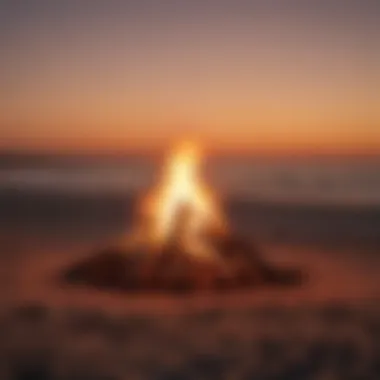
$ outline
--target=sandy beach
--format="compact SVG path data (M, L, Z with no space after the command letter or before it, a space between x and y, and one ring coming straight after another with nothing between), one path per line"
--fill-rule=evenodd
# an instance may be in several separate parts
M309 281L301 287L290 289L253 289L222 295L201 294L192 296L136 295L114 293L60 284L57 279L62 269L116 238L132 220L132 200L114 197L66 197L32 193L8 193L1 197L4 212L1 218L1 354L0 366L2 378L19 379L185 379L201 378L234 379L376 379L380 375L379 356L380 331L379 286L380 258L378 254L376 229L379 223L374 209L314 209L254 204L243 206L231 203L227 209L238 230L255 233L255 241L265 258L273 263L301 266L309 275ZM274 223L285 219L288 223ZM263 222L256 228L258 219Z

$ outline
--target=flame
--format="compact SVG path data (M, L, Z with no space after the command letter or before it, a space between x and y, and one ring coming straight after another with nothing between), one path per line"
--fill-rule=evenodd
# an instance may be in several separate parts
M198 146L190 142L184 142L175 148L169 156L166 164L163 169L161 180L151 193L144 199L142 208L145 215L150 220L150 229L149 240L157 246L169 242L172 237L178 235L177 228L181 229L180 235L182 247L186 252L198 255L210 255L213 251L205 242L204 235L210 231L222 231L225 227L225 221L213 195L200 177L200 169L202 156Z

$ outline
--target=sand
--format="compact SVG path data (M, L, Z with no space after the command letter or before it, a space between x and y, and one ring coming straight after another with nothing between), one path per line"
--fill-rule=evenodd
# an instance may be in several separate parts
M310 275L310 282L299 289L268 289L252 290L225 295L171 296L126 296L120 294L62 285L56 281L55 274L74 259L88 254L89 250L83 246L71 251L35 252L26 260L18 260L8 267L7 281L2 287L1 328L1 378L36 379L114 379L171 379L175 378L256 379L341 379L377 379L380 374L379 357L380 333L380 311L378 279L374 265L360 265L333 252L285 246L269 245L262 248L268 257L276 263L297 264L307 269Z
M242 231L253 231L264 257L274 263L301 266L309 273L310 282L299 288L249 290L225 295L171 296L130 296L63 285L55 280L64 266L88 254L120 233L123 223L118 202L89 200L83 206L82 199L37 200L23 195L16 199L0 198L0 203L7 206L0 217L0 379L281 379L380 379L380 259L377 232L379 224L375 211L305 211L281 207L233 209L231 217ZM45 205L40 211L38 201ZM257 225L259 215L263 223Z
M268 304L279 306L291 306L308 303L313 304L335 302L361 303L367 300L374 300L380 297L378 271L379 260L373 259L373 262L359 264L357 260L350 259L338 255L333 251L284 246L267 246L261 246L262 254L273 263L281 265L296 265L302 267L309 276L308 282L300 287L285 289L267 288L244 290L222 295L201 294L189 296L145 295L131 295L121 294L72 285L65 285L57 279L62 270L82 257L91 256L92 248L73 249L72 252L36 252L26 259L18 261L7 273L8 283L3 285L2 305L36 302L58 307L89 306L131 312L144 312L154 313L162 309L166 314L170 311L179 312L189 307L199 309L210 307L264 306Z

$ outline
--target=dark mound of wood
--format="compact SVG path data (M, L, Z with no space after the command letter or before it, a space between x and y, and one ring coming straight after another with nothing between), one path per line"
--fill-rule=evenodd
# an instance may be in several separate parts
M174 245L167 247L159 253L136 253L117 248L111 248L97 252L81 262L75 264L63 273L64 281L71 283L88 285L99 288L133 292L192 292L205 290L210 291L225 291L245 287L270 286L293 286L300 285L305 279L305 275L297 268L279 268L262 261L255 248L243 241L229 237L215 239L214 246L221 260L200 259L183 252Z

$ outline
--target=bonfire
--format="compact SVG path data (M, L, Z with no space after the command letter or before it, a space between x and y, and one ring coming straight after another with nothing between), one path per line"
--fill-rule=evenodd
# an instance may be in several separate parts
M254 286L265 284L277 284L286 285L299 283L302 278L299 270L276 268L262 260L256 248L249 240L241 238L232 230L222 209L220 201L203 180L201 174L202 155L198 146L188 141L179 145L169 154L160 174L158 183L138 203L135 226L122 242L92 254L85 260L69 268L64 277L71 282L82 283L98 287L132 291L142 290L161 291L227 290L239 287Z
M191 255L199 259L210 260L218 260L218 255L208 238L213 234L227 234L227 223L215 196L202 180L200 174L201 154L199 148L193 143L185 142L178 146L168 157L158 184L140 203L137 230L126 240L130 247L136 246L145 247L154 252L161 253L169 246L175 244L176 249L185 255Z

